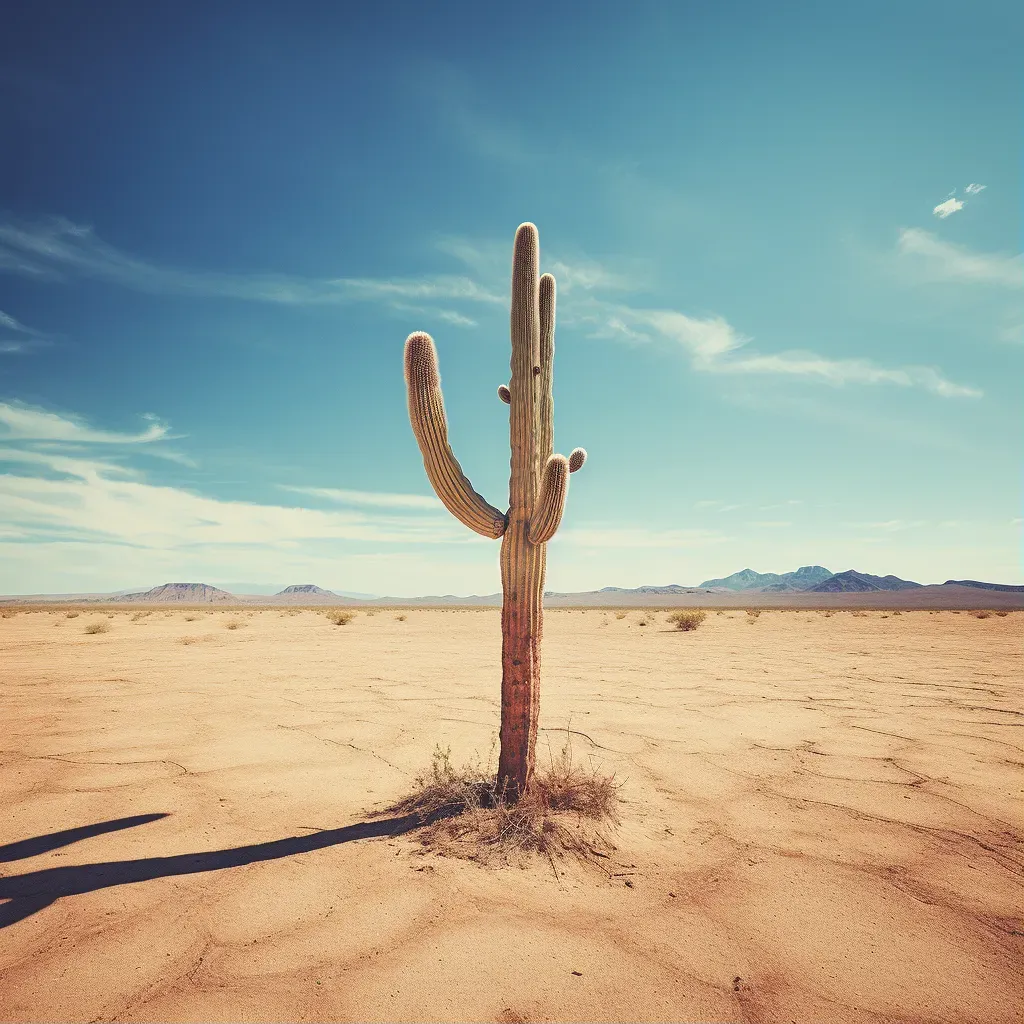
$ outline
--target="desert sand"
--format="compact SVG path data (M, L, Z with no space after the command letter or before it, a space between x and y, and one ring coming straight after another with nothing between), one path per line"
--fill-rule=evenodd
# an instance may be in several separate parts
M570 862L484 865L424 851L410 820L375 816L408 791L439 743L458 761L488 755L499 724L500 630L497 610L379 610L337 627L314 609L119 610L28 610L0 619L0 680L4 707L0 765L0 1015L2 1021L482 1021L1007 1022L1024 1020L1024 613L928 612L713 611L694 633L672 631L662 613L552 610L546 615L540 756L571 738L575 757L616 773L623 802L614 855L604 868Z

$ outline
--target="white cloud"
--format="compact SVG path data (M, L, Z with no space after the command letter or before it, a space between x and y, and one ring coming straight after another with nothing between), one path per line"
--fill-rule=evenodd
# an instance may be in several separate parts
M28 226L0 222L0 267L18 272L60 279L69 274L92 278L149 293L193 295L302 306L361 302L380 302L395 307L404 300L455 300L501 306L508 302L502 294L489 292L469 277L454 275L430 275L419 278L372 279L368 278L306 278L281 274L235 274L216 271L195 271L161 266L121 251L101 240L90 227L76 224L60 217ZM449 322L460 322L461 313L449 313Z
M353 511L329 511L217 499L178 488L151 484L137 471L101 461L3 447L0 459L34 465L49 471L49 477L0 473L0 522L7 528L25 531L36 537L118 543L148 549L171 550L211 545L216 547L263 546L285 549L308 542L345 540L378 543L462 543L474 537L447 516L369 514Z
M791 376L835 385L856 384L878 385L883 384L921 388L943 397L980 397L979 389L950 382L936 368L921 366L886 368L866 359L833 359L811 352L788 351L772 354L758 354L745 348L753 339L735 330L723 317L696 318L671 310L644 310L616 304L591 301L582 320L596 325L590 336L650 341L657 337L679 344L690 356L692 366L696 371L735 374L770 374Z
M278 485L282 490L322 498L342 504L375 507L417 509L437 511L444 507L436 497L414 495L325 488Z
M969 195L975 195L988 187L982 184L972 183L966 186L964 192Z
M909 228L901 231L898 242L898 250L902 255L920 258L923 267L939 280L960 280L1012 288L1024 288L1024 253L1014 256L976 252L966 247L941 240L934 235L921 229Z
M933 208L933 213L942 219L946 218L962 209L964 205L963 201L951 197Z
M137 434L130 434L92 429L76 418L61 415L21 404L0 403L0 426L6 428L0 435L0 441L19 440L36 440L59 441L99 444L131 444L146 443L162 439L168 435L169 427L150 416L143 417L152 421L146 430Z

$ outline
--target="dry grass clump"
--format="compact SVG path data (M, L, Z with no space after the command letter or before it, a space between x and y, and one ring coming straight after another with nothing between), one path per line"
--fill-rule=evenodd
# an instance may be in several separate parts
M184 615L184 621L189 622L197 621L200 616L198 615Z
M618 611L615 616L617 620L621 620L625 618L628 612L622 611Z
M761 615L761 610L756 608L749 608L745 610L748 617L748 622L754 622Z
M152 614L149 610L143 610L135 613L131 616L131 622L138 622Z
M1004 617L1009 614L1007 610L999 610L994 613L1000 617Z
M680 609L669 615L667 621L675 625L676 629L683 631L691 631L697 629L705 620L706 614L703 610L697 609Z
M510 804L496 788L495 771L486 769L480 761L458 768L451 763L450 749L435 748L429 771L416 779L416 791L381 813L417 815L423 824L419 837L422 844L435 852L483 862L497 859L505 863L533 854L546 855L554 869L554 859L570 855L585 863L607 858L614 846L604 830L617 823L618 783L592 766L585 768L575 763L568 737L559 755L549 755L549 765L536 771L527 793L518 801Z
M109 622L101 620L87 625L83 631L87 634L99 634L109 632L111 628Z
M653 617L645 613L642 613L638 621L638 626L646 626L651 623Z
M403 614L400 614L395 616L396 620L402 622L406 621L407 620L407 616Z
M231 620L226 623L226 628L230 630L236 630L240 628L243 628L248 625L248 623L240 620Z
M978 610L974 612L974 616L979 619L984 619L990 617L993 613L987 610Z
M8 610L4 609L6 610L0 611L0 617L5 619L12 618L17 614L17 610Z
M80 614L80 612L76 610L70 610L66 612L66 618L71 619L78 617Z
M339 609L334 609L325 613L328 620L336 625L342 626L348 624L355 617L355 613L351 610Z

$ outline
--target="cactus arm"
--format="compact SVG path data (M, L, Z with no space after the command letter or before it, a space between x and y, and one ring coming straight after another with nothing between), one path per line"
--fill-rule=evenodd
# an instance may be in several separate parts
M499 399L504 403L510 405L511 403L511 393L509 389L505 384L498 387L497 392Z
M477 533L492 539L502 537L506 527L506 516L477 493L463 472L449 445L447 423L434 342L428 334L417 332L407 337L405 349L405 374L407 386L410 421L422 455L427 475L437 495L450 512L465 525Z
M569 470L570 473L577 472L584 464L587 458L587 453L585 449L581 448L576 448L571 452L568 460Z
M563 455L551 455L545 465L534 513L530 521L529 539L532 544L542 544L550 540L557 530L564 510L569 480L569 462Z

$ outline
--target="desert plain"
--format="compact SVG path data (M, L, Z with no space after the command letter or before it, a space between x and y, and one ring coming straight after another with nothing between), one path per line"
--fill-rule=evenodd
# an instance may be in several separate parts
M497 609L363 609L339 627L318 608L55 608L8 610L0 620L3 731L0 767L0 1021L478 1021L1007 1022L1024 1020L1024 611L711 609L698 629L680 633L650 610L550 609L545 620L540 759L570 740L574 758L616 775L621 800L612 856L596 865L534 857L507 864L446 857L423 848L415 820L380 812L410 791L438 744L459 761L490 757L500 714L500 623Z

